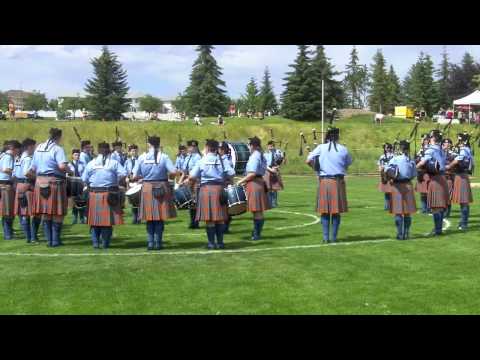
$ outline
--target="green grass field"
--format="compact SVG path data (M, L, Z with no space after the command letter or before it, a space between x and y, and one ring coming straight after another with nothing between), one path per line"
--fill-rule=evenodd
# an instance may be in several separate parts
M0 314L475 314L479 313L480 240L477 233L480 225L479 205L473 204L471 212L470 230L464 234L456 230L459 214L455 206L445 237L429 238L425 236L433 226L431 216L418 214L413 218L412 239L407 241L395 241L393 218L383 211L383 195L376 190L377 177L348 177L347 184L350 211L343 216L338 245L321 245L321 224L315 224L314 202L316 191L316 178L312 176L285 176L286 190L280 194L280 207L267 213L263 241L250 242L251 219L248 214L234 218L231 229L233 233L226 236L226 251L205 251L206 238L204 229L187 230L187 212L178 211L178 218L168 223L165 233L165 249L159 252L146 252L146 234L144 225L126 225L115 228L112 246L109 250L93 250L86 225L65 226L63 248L48 249L44 241L37 245L26 245L15 221L16 240L0 242ZM125 222L130 223L129 210Z

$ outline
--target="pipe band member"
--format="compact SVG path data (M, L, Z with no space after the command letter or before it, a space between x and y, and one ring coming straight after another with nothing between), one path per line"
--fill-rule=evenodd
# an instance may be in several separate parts
M92 243L94 248L99 249L101 240L104 249L108 248L111 241L113 225L119 225L123 224L123 213L119 182L127 176L126 170L119 162L111 158L110 153L110 147L108 143L103 142L98 145L98 156L88 164L83 174L82 179L88 185L89 189L88 214L87 223L91 228Z
M230 148L227 142L223 141L219 143L218 152L221 158L224 163L228 163L230 167L234 169L234 166ZM230 232L230 225L233 218L232 216L228 215L228 219L225 223L224 232L224 234L229 234ZM233 184L233 178L229 177L225 177L225 184L223 185L227 186L231 184Z
M442 235L442 229L444 214L448 206L449 200L448 185L445 176L445 171L446 155L442 150L440 145L442 140L442 133L438 130L432 130L429 135L430 140L429 145L420 161L417 165L417 169L424 168L429 175L430 179L428 184L427 193L427 205L433 214L434 228L430 235L433 236L437 236Z
M15 167L14 175L16 184L16 191L14 207L14 215L19 217L21 226L26 238L27 243L34 243L38 242L38 231L41 221L41 217L35 216L33 212L34 194L35 177L30 171L32 165L36 142L34 139L26 138L22 143L23 152L18 163L18 166Z
M198 149L198 140L188 140L187 143L187 155L185 159L181 178L179 181L181 183L185 182L190 172L195 166L202 157ZM199 223L196 219L196 205L195 205L189 210L190 214L190 222L189 229L199 229ZM200 186L200 182L196 182L191 185L191 189L193 197L193 204L197 203L197 197Z
M275 142L272 140L267 143L267 150L264 154L267 161L267 171L264 178L268 191L269 200L272 208L278 207L278 192L284 189L283 182L280 173L280 166L283 161L283 153L279 150L275 148Z
M128 154L129 156L125 163L125 169L127 172L127 187L130 182L133 182L133 171L139 159L138 152L138 147L135 143L128 146ZM132 205L132 224L141 224L141 219L139 215L139 208Z
M321 221L323 229L323 241L327 243L332 242L336 242L341 219L341 213L348 212L346 189L344 178L348 168L352 163L352 159L346 147L338 143L339 137L339 128L331 128L326 132L325 143L317 146L307 157L306 163L316 171L319 181L316 210L321 216ZM330 220L333 228L332 237L330 237Z
M93 160L94 156L93 152L93 148L91 144L90 140L82 140L81 143L81 151L79 159L82 163L83 161L84 166L88 165L89 162Z
M146 222L147 236L147 250L161 250L163 246L164 221L170 219L176 218L176 211L174 203L174 195L168 181L169 177L174 178L177 172L173 164L168 155L160 151L160 138L156 136L148 137L149 151L140 156L133 170L133 179L136 181L141 179L142 183L142 187L140 205L140 218Z
M470 146L470 136L465 133L461 134L458 134L458 140L459 152L452 162L447 166L447 170L455 169L454 181L453 186L452 203L460 205L461 215L461 220L458 226L458 230L466 230L468 227L469 214L470 208L469 204L473 202L472 194L469 176L472 172L473 164L474 164L472 152Z
M116 141L112 143L113 152L111 152L110 157L114 160L115 160L120 163L120 165L124 166L126 161L126 157L124 153L123 152L123 146L122 142L118 141Z
M247 210L253 213L253 218L254 228L252 232L252 240L260 240L262 231L264 224L264 211L269 210L270 206L267 195L267 191L265 182L263 178L267 170L267 160L266 160L261 147L261 140L256 136L249 139L250 156L246 166L246 171L247 175L236 184L241 185L246 184Z
M383 153L380 157L377 163L378 169L381 174L381 180L378 186L379 191L384 193L384 210L388 211L389 210L391 194L391 190L389 182L385 182L385 177L384 173L385 169L389 162L394 156L393 149L393 145L389 143L385 143L383 146Z
M87 200L82 193L82 195L76 195L75 197L71 197L72 212L73 218L72 225L77 224L80 217L80 224L86 224L85 216ZM80 160L81 153L80 149L72 149L72 161L68 163L69 175L77 178L81 178L87 164Z
M445 175L447 182L449 194L449 201L447 209L445 213L445 218L449 218L451 213L451 205L453 193L453 187L455 175L452 168L448 167L452 162L458 155L457 153L453 151L452 146L453 148L453 143L451 139L447 138L442 141L442 151L444 151L446 155L446 168Z
M417 181L415 187L415 191L419 193L421 202L421 208L422 214L428 214L430 211L427 204L427 194L428 184L430 180L430 175L423 169L417 168ZM429 134L422 134L421 139L422 137L422 144L421 148L417 154L415 159L416 163L420 162L426 151L429 145L430 140L429 139Z
M68 209L68 201L66 191L66 173L68 170L68 162L63 147L60 145L62 140L62 130L57 128L52 128L50 131L50 137L46 142L39 144L34 153L31 171L36 174L36 181L34 191L34 203L33 210L35 216L43 216L44 235L47 240L47 246L52 247L56 247L62 245L61 236L61 231L64 217L66 216Z
M15 167L15 159L21 151L21 144L16 140L9 140L6 144L5 151L0 156L0 217L2 217L3 236L5 240L13 240L13 223L15 214L14 207L14 203L15 193L13 183L13 174Z
M225 182L227 178L231 178L235 175L235 171L228 162L224 162L218 152L219 143L215 140L209 138L206 142L204 154L207 154L201 159L197 163L190 173L188 181L193 182L200 182L200 187L197 204L196 221L205 221L208 241L207 249L224 249L224 224L228 219L227 201L225 201L224 192Z
M411 181L417 174L416 165L414 161L410 159L409 153L410 149L409 141L403 140L399 144L400 154L394 156L386 165L387 177L391 170L397 171L397 175L390 179L391 185L391 196L389 209L391 214L395 215L395 223L397 230L397 234L396 238L399 240L405 240L409 238L410 229L412 222L411 214L416 213L416 206L414 190Z

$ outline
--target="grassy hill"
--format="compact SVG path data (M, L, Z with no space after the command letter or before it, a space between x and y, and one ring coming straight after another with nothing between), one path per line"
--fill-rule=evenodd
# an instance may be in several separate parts
M113 122L87 121L79 121L59 122L48 120L39 121L23 120L16 122L0 121L0 141L13 138L22 139L28 136L43 141L48 135L49 128L55 126L64 129L64 144L68 154L73 147L78 147L78 141L73 131L74 126L78 129L82 138L89 139L95 144L103 140L111 142L115 139L115 127L118 127L122 140L127 143L137 143L143 152L145 148L145 131L151 134L156 134L161 137L164 150L174 159L175 157L179 133L184 143L187 139L197 139L201 143L208 138L223 139L224 130L229 140L236 141L247 141L247 138L255 135L259 137L265 142L270 140L270 129L272 129L275 139L282 142L282 149L287 141L288 162L284 167L283 174L310 174L310 170L303 162L307 152L304 147L303 156L299 156L300 144L299 132L303 132L307 139L308 145L313 149L317 141L313 140L312 128L316 128L320 138L321 122L306 122L294 121L279 117L272 117L263 120L240 118L227 118L225 128L209 124L216 119L204 119L202 128L194 126L191 121L185 123L159 122L137 123L125 121ZM367 115L359 115L348 118L344 118L336 123L341 130L341 142L347 145L355 161L350 169L351 174L367 173L376 171L376 162L381 152L381 146L386 141L392 142L396 137L407 138L413 127L413 121L393 118L387 118L385 124L380 126L372 124L372 117ZM451 137L455 137L457 132L465 130L469 131L473 130L473 126L465 125L454 125L451 130ZM436 124L424 123L419 128L418 135L436 127ZM418 139L417 146L421 143Z

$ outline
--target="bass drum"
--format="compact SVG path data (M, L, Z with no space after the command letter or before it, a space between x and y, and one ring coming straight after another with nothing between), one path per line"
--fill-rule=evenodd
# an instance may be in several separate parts
M250 153L248 145L249 144L236 142L228 143L236 175L244 175L245 173L247 163L249 159Z
M137 208L140 206L141 198L142 184L131 183L130 189L125 193L126 199L127 197L129 201L132 206L132 207Z

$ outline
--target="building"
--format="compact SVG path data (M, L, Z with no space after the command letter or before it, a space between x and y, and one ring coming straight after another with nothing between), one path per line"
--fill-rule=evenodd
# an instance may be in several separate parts
M15 106L16 110L20 111L24 110L25 104L25 99L29 96L33 94L32 92L29 92L21 90L9 90L5 92L10 102L12 100Z

